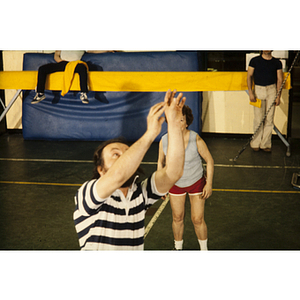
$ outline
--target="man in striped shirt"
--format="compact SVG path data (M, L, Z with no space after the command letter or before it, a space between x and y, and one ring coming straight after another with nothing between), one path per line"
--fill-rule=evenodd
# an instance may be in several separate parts
M97 149L94 156L96 173L95 179L84 183L75 197L75 205L74 220L81 250L144 250L144 221L147 208L168 192L177 180L182 176L184 161L184 145L181 127L182 109L186 99L181 93L175 98L176 90L172 92L168 90L165 96L164 102L158 103L151 108L147 117L147 129L144 135L130 147L119 140L111 140L106 142ZM144 156L152 143L160 132L163 121L164 123L163 112L168 120L168 128L169 144L165 167L155 172L141 183L136 183L137 171Z

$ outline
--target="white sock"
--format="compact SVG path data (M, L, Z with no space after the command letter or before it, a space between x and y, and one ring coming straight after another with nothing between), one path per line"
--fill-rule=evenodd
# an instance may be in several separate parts
M183 240L179 241L174 240L174 245L176 250L182 250L183 248Z
M200 250L203 251L207 251L208 250L207 245L207 239L205 240L198 240L200 246Z

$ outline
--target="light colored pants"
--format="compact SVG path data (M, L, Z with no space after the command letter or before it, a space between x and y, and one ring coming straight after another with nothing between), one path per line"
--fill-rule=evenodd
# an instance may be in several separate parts
M254 105L254 119L253 124L254 132L256 131L259 125L263 119L266 113L274 101L277 93L276 84L266 86L260 86L256 85L254 89L254 93L256 97L261 100L261 108L255 107ZM267 148L271 148L272 144L271 140L272 136L272 132L274 125L275 103L270 110L264 122L260 127L260 128L256 134L253 138L250 144L252 148L259 148L263 149Z

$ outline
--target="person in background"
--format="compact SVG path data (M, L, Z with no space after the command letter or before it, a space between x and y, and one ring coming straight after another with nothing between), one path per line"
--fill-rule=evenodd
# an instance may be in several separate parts
M250 145L253 151L258 151L261 149L266 152L271 152L272 143L271 141L274 124L274 119L275 107L280 104L280 94L276 97L277 94L283 82L283 75L282 64L280 60L272 56L272 50L264 50L261 55L253 58L250 61L247 73L247 82L250 101L255 103L259 98L261 101L261 107L254 106L254 116L253 127L255 132L263 119L267 111L275 100L275 103L270 110L265 120L251 141ZM253 87L253 80L254 82L254 90Z
M181 128L182 108L185 102L185 98L181 93L175 98L176 91L167 91L163 102L158 103L151 107L147 119L147 129L142 137L129 147L121 140L109 140L99 146L94 155L95 168L94 173L94 179L83 184L75 197L74 221L79 240L80 250L144 250L144 223L146 210L164 195L182 175L184 162L184 148L183 137ZM163 121L164 123L163 112L168 119L169 148L166 157L165 167L153 173L141 183L137 183L137 172L144 156L152 143L160 132Z
M49 74L57 72L61 72L65 70L67 65L71 61L80 61L85 51L66 51L56 50L54 54L54 59L56 62L40 66L38 70L38 80L37 85L36 94L34 98L30 103L35 104L45 99L45 93L44 95L45 85L46 79ZM77 64L74 72L79 74L80 80L80 100L85 104L89 103L87 95L88 90L88 86L87 82L88 78L86 65L82 62ZM113 52L115 51L86 51L92 53L102 53Z
M214 161L203 139L195 132L187 128L193 123L193 116L192 111L188 106L184 106L182 112L183 114L181 120L185 151L184 174L169 191L170 202L172 210L172 215L173 219L172 226L174 238L174 250L183 250L184 217L185 215L185 206L186 194L188 193L191 205L191 217L201 250L208 250L207 243L207 226L204 219L205 200L209 198L212 194L212 188L214 168ZM165 164L166 155L169 145L169 134L165 134L162 138L159 144L159 150L157 170L161 170ZM207 162L206 170L206 178L201 159L202 158Z

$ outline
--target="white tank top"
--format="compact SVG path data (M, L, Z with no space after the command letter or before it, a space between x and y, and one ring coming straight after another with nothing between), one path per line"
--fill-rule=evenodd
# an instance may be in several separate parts
M189 141L185 151L185 159L183 176L174 184L180 188L187 187L192 185L196 182L203 177L203 167L201 157L198 151L197 145L196 141L197 133L191 130L190 131ZM162 144L164 153L166 156L168 145L168 134L165 134L162 138Z
M60 56L62 60L68 61L72 61L81 60L82 57L85 52L86 51L80 51L74 50L66 51L62 50Z

